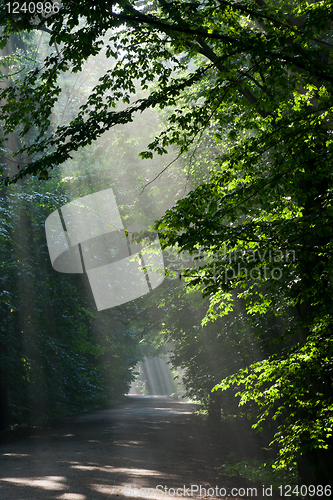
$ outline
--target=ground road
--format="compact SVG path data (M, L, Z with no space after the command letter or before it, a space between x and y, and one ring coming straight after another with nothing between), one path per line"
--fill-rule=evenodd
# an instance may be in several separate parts
M159 396L128 396L125 403L112 408L62 420L58 425L45 428L37 428L30 436L15 442L0 445L0 500L93 500L147 498L166 500L173 498L220 498L224 492L215 488L227 486L217 479L216 460L217 451L212 444L212 435L202 427L198 427L190 416L194 405L171 398Z

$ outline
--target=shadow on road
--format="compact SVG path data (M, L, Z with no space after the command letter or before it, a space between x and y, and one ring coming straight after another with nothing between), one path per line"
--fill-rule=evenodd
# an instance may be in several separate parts
M66 419L57 426L42 430L22 441L0 446L0 500L103 500L113 498L166 498L181 496L204 497L204 490L196 492L196 487L209 488L208 484L215 484L214 458L212 454L211 441L208 431L195 425L190 417L194 405L171 398L159 396L128 396L126 403L116 407ZM179 490L185 487L193 490Z

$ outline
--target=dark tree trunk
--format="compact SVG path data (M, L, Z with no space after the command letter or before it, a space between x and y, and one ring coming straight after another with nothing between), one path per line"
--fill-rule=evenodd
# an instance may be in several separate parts
M5 311L2 309L0 316L0 322L2 318L3 328L0 332L0 432L9 426L9 415L8 392L8 379L7 372L6 363L8 355L8 313L8 309Z
M5 429L9 426L9 416L8 397L8 393L7 378L6 373L2 370L0 370L0 431L4 430Z
M329 445L331 446L328 450L322 449L318 449L310 450L297 459L297 465L299 477L299 484L310 485L320 485L324 486L328 485L332 485L333 473L333 442L331 438Z
M310 485L331 485L333 477L333 437L326 441L329 447L327 450L318 448L306 450L306 439L303 454L297 460L297 465L299 477L299 484ZM330 264L328 258L318 254L317 249L326 248L331 239L332 227L323 226L321 234L316 234L308 233L303 237L302 242L304 247L300 269L302 273L302 285L306 290L316 289L317 285L316 280L312 281L312 270L316 268L316 274L324 276ZM317 169L315 159L308 162L307 167L310 178L301 183L304 195L304 205L303 216L311 218L312 213L320 214L323 209L322 203L326 198L330 183L327 177L316 176ZM323 393L328 400L332 400L333 394L333 381L329 373L312 373L309 380L305 379L304 384L309 384L309 398L315 398L317 393ZM297 308L299 317L305 326L311 318L315 314L311 296L309 299L299 303ZM301 331L304 343L309 333L306 326ZM322 281L323 288L330 286L329 282ZM331 335L328 330L327 335Z
M215 425L220 425L221 423L221 416L222 398L222 394L218 392L214 391L216 392L210 393L210 395L208 413L210 422Z

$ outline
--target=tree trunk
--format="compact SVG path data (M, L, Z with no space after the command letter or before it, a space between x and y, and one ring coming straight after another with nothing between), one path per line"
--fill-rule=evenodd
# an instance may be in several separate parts
M331 439L329 443L329 449L314 449L308 451L298 458L297 463L299 478L299 485L303 484L308 486L313 485L320 485L324 486L332 484L333 470L333 440Z
M312 485L331 485L333 474L333 438L327 439L328 449L306 449L307 442L305 439L303 454L297 460L299 479L299 484ZM326 227L326 232L309 234L302 239L304 249L300 268L302 272L302 286L308 290L316 290L317 285L316 279L320 273L324 276L330 261L318 254L316 249L326 248L331 239L331 228ZM304 205L303 216L311 218L312 213L320 213L323 208L321 204L327 194L330 185L329 180L325 177L316 176L316 165L314 160L307 163L308 171L311 175L310 179L302 182L303 193L311 193L311 189L315 193L307 195ZM315 398L317 393L323 393L328 400L332 400L333 394L333 381L330 373L317 374L313 373L309 381L305 379L304 384L311 382L312 390L309 389L309 399ZM305 326L314 314L313 309L312 296L297 305L298 315ZM304 342L309 333L306 325L302 332ZM330 282L322 282L323 287L330 287ZM312 269L316 269L317 276L313 277ZM328 330L327 335L331 335Z
M208 411L209 419L213 425L220 425L221 423L221 412L222 398L222 394L218 392L214 391L213 393L210 393L209 400L209 406Z
M9 426L9 415L8 392L8 379L7 372L8 344L8 309L6 312L2 307L3 314L1 314L3 322L3 326L4 324L6 328L0 331L0 432Z
M2 370L0 368L0 432L7 428L9 425L9 416L8 397L8 393L7 378L6 373Z

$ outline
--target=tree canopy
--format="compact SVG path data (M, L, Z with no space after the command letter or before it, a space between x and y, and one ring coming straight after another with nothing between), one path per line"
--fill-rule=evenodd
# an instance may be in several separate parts
M215 0L134 2L126 0L115 3L106 1L90 2L64 0L59 11L35 15L20 8L17 13L1 3L2 49L13 39L17 49L2 59L4 85L0 91L3 146L15 162L10 169L4 167L2 183L7 185L32 174L47 180L51 170L70 158L74 151L91 143L114 125L130 123L136 114L158 107L165 116L165 127L140 154L143 159L166 154L172 145L185 160L188 175L205 167L212 175L182 199L155 224L165 246L205 256L201 265L184 271L188 286L199 287L211 299L206 322L233 311L235 297L244 300L248 314L256 317L289 313L289 322L279 336L293 336L292 345L227 377L219 388L237 384L242 404L253 399L259 406L258 422L270 415L282 421L274 439L279 443L282 465L310 453L314 448L328 448L332 433L333 417L332 364L332 161L333 7L330 1ZM109 65L75 115L62 124L51 124L52 111L62 93L58 81L61 75L80 72L86 60L104 50ZM19 37L33 30L42 30L48 33L53 52L40 61L29 61L19 46ZM10 133L19 133L20 143L16 150L8 148ZM203 144L214 152L215 162L198 153ZM137 97L138 88L145 92ZM175 157L164 165L165 170Z
M54 51L43 61L38 61L24 77L20 79L20 72L7 77L11 83L1 93L5 135L18 129L23 139L31 129L36 132L28 144L23 142L20 154L28 155L29 166L20 165L20 172L15 172L14 180L30 173L45 176L47 171L66 160L72 152L91 142L115 124L130 122L135 112L141 112L150 107L174 106L174 112L169 115L169 128L150 144L143 156L149 157L155 152L162 155L169 144L178 144L183 151L214 119L218 121L216 137L227 124L233 143L243 130L262 131L260 142L263 152L281 142L282 131L288 126L291 138L301 137L305 122L315 128L318 122L326 124L329 104L329 88L332 83L329 34L332 9L329 2L267 3L260 1L234 2L160 2L148 4L124 1L114 5L110 2L62 2L59 11L46 15L26 12L24 8L15 11L3 3L1 16L3 29L1 39L3 48L12 33L40 29L48 32ZM111 64L73 120L52 130L50 123L52 109L59 96L58 78L61 73L80 71L87 60L103 49ZM148 96L135 101L136 85L146 88L152 83ZM294 112L298 116L293 130L289 123ZM10 67L11 55L1 63ZM318 95L314 109L309 106ZM191 98L184 96L192 87ZM107 33L107 43L101 38Z

